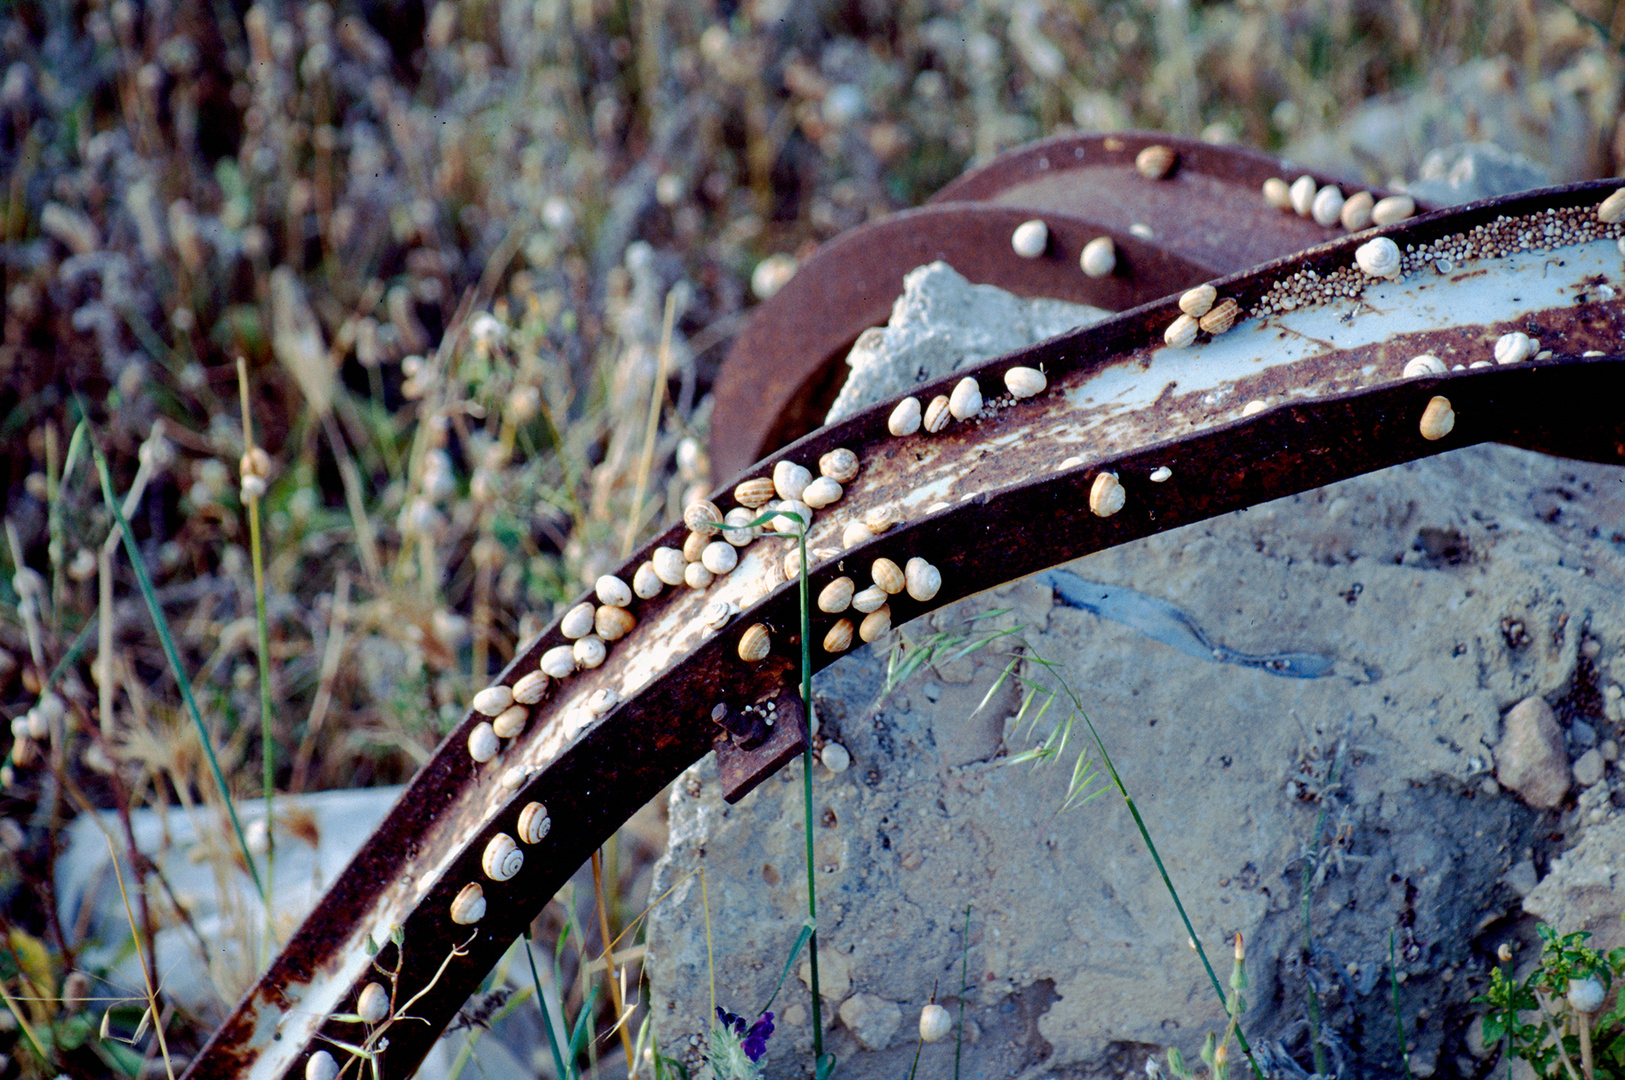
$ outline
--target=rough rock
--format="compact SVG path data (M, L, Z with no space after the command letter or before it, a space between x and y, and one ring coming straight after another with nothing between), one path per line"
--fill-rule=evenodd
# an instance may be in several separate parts
M1573 775L1575 784L1582 787L1589 787L1599 782L1604 774L1605 763L1600 752L1595 747L1586 751L1573 765Z
M1242 930L1249 945L1249 1038L1307 1061L1302 1006L1311 967L1333 1053L1388 1068L1396 1055L1387 963L1397 923L1404 1012L1452 1019L1413 1027L1413 1061L1454 1061L1484 963L1534 873L1550 861L1550 823L1490 779L1503 711L1533 695L1617 741L1622 726L1588 705L1625 677L1625 544L1609 540L1625 517L1625 471L1486 445L1372 474L1095 554L1070 566L1078 575L1180 606L1215 640L1241 652L1314 651L1335 659L1332 677L1296 680L1187 655L1082 610L1057 605L1052 590L1029 578L940 611L840 661L814 682L820 736L840 740L853 762L841 775L815 774L814 842L822 984L843 983L824 1014L844 1078L906 1075L913 1040L872 1050L839 1018L839 1002L870 994L913 1016L932 997L966 1014L965 1075L1031 1077L1139 1070L1147 1054L1177 1044L1188 1057L1224 1019L1128 811L1113 791L1063 812L1075 753L1088 742L1079 719L1060 763L1012 769L1009 759L1050 733L1072 710L1002 676L1010 665L1031 682L1072 693L1105 740L1209 953L1224 972L1230 935ZM800 767L793 765L732 808L722 801L708 760L672 789L670 843L653 891L674 890L651 916L648 959L658 1044L677 1045L707 1016L706 936L696 866L709 878L719 1001L740 1012L767 999L807 912ZM804 1001L791 998L769 1056L769 1077L802 1076L811 1035ZM886 665L903 651L1014 630L967 655L944 656L888 691ZM944 1042L924 1049L927 1075L951 1068ZM1307 875L1314 952L1305 959L1302 893ZM1576 663L1582 635L1601 645L1587 668ZM1598 783L1589 809L1604 813L1610 785ZM1588 815L1575 815L1575 832L1597 835ZM1586 897L1596 868L1574 878Z
M857 993L841 1003L838 1012L841 1021L865 1050L881 1050L889 1045L901 1026L902 1012L896 1003L869 993Z
M1563 735L1550 706L1540 697L1532 696L1519 701L1505 716L1503 736L1495 748L1497 781L1516 793L1529 805L1541 809L1549 809L1560 805L1570 786L1570 767L1564 748Z
M1553 860L1549 874L1522 901L1523 910L1566 933L1575 930L1589 930L1594 934L1588 945L1605 950L1625 945L1625 924L1621 918L1621 895L1625 885L1625 817L1611 814L1585 831L1577 845Z

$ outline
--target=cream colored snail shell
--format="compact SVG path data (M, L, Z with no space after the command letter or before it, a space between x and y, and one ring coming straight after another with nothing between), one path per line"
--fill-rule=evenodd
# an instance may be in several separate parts
M1178 161L1178 153L1169 147L1160 143L1144 147L1136 156L1135 167L1140 174L1148 179L1159 180L1167 178L1172 172Z
M802 566L801 552L799 545L793 545L785 552L782 562L782 571L786 581L794 581L799 577Z
M952 1019L947 1009L933 1002L922 1009L919 1021L919 1031L921 1039L926 1042L936 1042L948 1035L952 1028Z
M811 527L814 515L811 508L806 504L798 500L785 500L776 506L779 512L773 519L768 527L778 533L792 536Z
M850 754L841 744L833 742L826 742L819 755L821 764L829 771L836 774L842 773L850 766L851 760Z
M1047 387L1047 378L1044 372L1036 367L1016 366L1007 370L1003 377L1007 389L1013 398L1026 399L1043 392Z
M850 576L840 576L831 581L819 592L816 603L819 610L831 614L838 614L850 607L852 597L855 591L855 583Z
M601 665L608 654L604 640L591 634L578 639L572 647L574 662L582 669L592 669Z
M1406 363L1403 369L1403 375L1408 378L1432 375L1441 375L1446 373L1447 369L1442 360L1431 354L1421 354L1414 357Z
M1377 226L1391 225L1410 218L1415 212L1415 199L1408 195L1391 195L1377 201L1372 210L1371 223Z
M715 576L702 562L690 562L685 566L684 583L690 588L700 590L707 588L712 582Z
M1103 278L1109 276L1115 271L1116 265L1115 245L1111 237L1101 236L1090 240L1084 247L1080 255L1080 266L1086 275L1095 278Z
M761 528L752 524L759 515L751 508L737 507L728 511L724 518L723 539L736 547L744 547L757 539Z
M875 535L872 529L863 521L851 521L843 528L842 537L842 547L849 549L855 547L874 539Z
M1091 512L1100 517L1109 517L1122 509L1126 501L1126 494L1114 472L1102 472L1096 476L1092 484L1089 497L1089 505Z
M846 651L852 644L855 629L851 619L843 617L834 624L825 635L822 643L825 651L832 654Z
M1043 220L1033 219L1021 223L1012 232L1011 243L1013 251L1022 258L1033 259L1042 256L1048 244L1048 228Z
M959 381L954 387L949 398L949 410L955 419L965 420L977 415L982 410L983 400L979 385L974 377L967 376Z
M503 711L491 721L493 732L500 738L507 739L515 737L523 731L529 717L529 709L521 704L516 704Z
M505 833L498 833L487 844L482 855L482 870L492 881L508 881L518 874L524 863L524 855L513 838Z
M1436 441L1443 438L1453 430L1455 419L1453 408L1449 400L1442 396L1434 396L1429 401L1420 420L1420 433L1425 440Z
M805 489L812 480L812 474L806 467L788 460L781 460L774 466L773 479L774 486L779 498L786 500L800 500Z
M606 574L600 576L595 583L595 594L601 604L622 609L632 604L633 594L629 586L617 576Z
M524 705L535 705L544 699L551 681L547 674L539 670L530 672L516 681L513 687L513 696L516 703Z
M844 485L850 483L858 475L860 463L856 453L846 448L837 448L822 455L819 460L819 467L822 475Z
M632 587L635 596L642 599L651 599L659 595L665 584L656 572L652 562L645 561L635 570Z
M1278 177L1270 177L1263 182L1261 191L1265 202L1272 207L1283 210L1290 210L1292 206L1290 188L1286 181Z
M1178 306L1184 314L1199 319L1211 309L1217 297L1216 288L1210 284L1203 284L1186 291L1179 297Z
M570 609L560 621L560 634L569 639L578 639L592 633L594 624L595 608L591 602L584 602Z
M306 1062L304 1070L305 1080L335 1080L339 1072L338 1066L331 1053L326 1050L317 1050Z
M1174 348L1182 348L1187 347L1194 343L1199 326L1198 320L1187 314L1181 314L1165 331L1164 336L1165 344Z
M1599 221L1606 224L1618 223L1625 215L1625 188L1620 188L1609 194L1598 206L1596 214Z
M1538 340L1532 339L1523 331L1513 331L1499 337L1494 347L1494 356L1496 364L1509 364L1521 362L1535 355L1539 350Z
M561 679L567 677L576 670L573 648L569 646L559 646L548 649L542 656L539 666L542 672L551 677Z
M1340 190L1334 185L1328 185L1319 189L1312 203L1310 216L1318 224L1324 227L1329 227L1338 223L1346 200Z
M1240 307L1236 299L1226 297L1198 319L1199 329L1215 336L1227 332L1233 325L1239 313Z
M513 702L513 690L505 684L496 684L487 687L475 694L472 703L474 711L486 716L497 716Z
M461 889L450 905L450 914L453 922L462 925L471 925L480 921L486 913L487 906L482 887L478 882L470 882Z
M1313 177L1306 175L1302 175L1293 182L1289 189L1289 198L1291 209L1301 216L1307 217L1311 213L1314 198L1317 193L1318 189Z
M872 534L879 535L898 523L902 520L902 512L894 503L885 503L871 508L864 513L863 523Z
M651 563L654 571L660 581L669 586L676 586L684 584L684 573L688 562L679 549L668 547L660 547L655 549L651 556Z
M738 565L738 548L723 540L718 540L706 545L701 554L701 562L707 570L716 575L727 574Z
M802 494L802 501L814 510L826 507L840 500L844 492L840 483L826 476L820 476L807 485Z
M866 643L875 641L890 631L891 627L891 613L888 605L883 605L867 615L859 626L859 637Z
M713 501L701 500L690 504L684 510L683 519L686 526L693 532L706 537L713 536L720 530L723 519L723 514Z
M517 831L520 839L527 844L536 844L548 835L551 827L551 822L545 806L538 802L530 802L522 809L519 818Z
M851 599L851 606L860 612L866 614L874 612L887 603L890 594L878 585L872 585L855 593Z
M588 701L587 708L594 717L603 718L620 704L620 694L612 688L601 688L593 692Z
M1379 235L1356 249L1356 263L1360 270L1369 276L1390 279L1398 276L1401 269L1401 255L1397 244L1390 238Z
M771 478L758 477L743 481L734 488L734 497L741 506L754 509L762 506L776 497L776 489Z
M926 408L923 425L926 431L933 434L941 432L950 422L952 415L949 396L944 395L937 395Z
M911 598L921 602L931 601L941 588L941 573L936 567L920 557L911 557L905 567L906 591Z
M531 780L533 770L522 764L512 766L503 772L499 778L499 782L503 788L512 791L517 791L524 787Z
M771 649L771 641L769 633L765 625L758 623L749 626L739 639L737 650L739 657L747 663L759 662L767 657Z
M471 759L477 763L485 763L495 758L501 749L501 743L491 723L483 721L470 730L467 740L467 746Z
M710 542L711 534L691 530L685 537L682 552L685 563L691 564L699 561L705 547Z
M388 992L382 984L377 982L369 982L362 990L357 999L356 1013L366 1024L376 1024L383 1020L388 1014L390 1004Z
M706 605L701 614L701 621L711 629L720 629L727 624L738 611L738 607L729 601L717 600Z
M902 569L890 558L879 558L872 563L871 576L874 583L890 595L895 595L903 591L906 586L906 577Z
M922 410L918 398L912 396L903 399L895 406L888 419L888 430L894 436L902 437L913 434L920 429L922 420Z
M595 614L594 630L597 635L606 642L618 640L635 628L637 621L636 616L626 607L603 606L598 608Z
M1371 223L1374 200L1370 192L1362 190L1347 198L1344 203L1339 216L1340 224L1350 232L1357 232L1368 227Z

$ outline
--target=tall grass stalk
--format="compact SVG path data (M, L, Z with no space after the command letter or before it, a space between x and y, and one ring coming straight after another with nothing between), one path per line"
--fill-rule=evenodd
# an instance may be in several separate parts
M156 986L148 963L143 962L141 966L145 987L147 1008L151 1016L158 1046L169 1080L174 1080L175 1074L164 1031L164 1021L160 1014ZM117 852L109 836L107 840L110 858L136 949L140 949L139 936L136 932L136 923L119 863Z
M1305 969L1305 996L1309 1030L1308 1034L1316 1073L1326 1075L1329 1067L1320 1038L1322 1020L1319 999L1312 976L1313 950L1311 915L1312 884L1320 843L1329 815L1329 803L1324 792L1309 850L1305 857L1300 877L1301 904L1303 923L1303 946ZM1341 745L1328 772L1326 793L1334 787L1341 760Z
M254 440L249 395L246 360L239 355L237 367L244 446L242 493L249 526L257 635L263 792L266 844L266 887L268 892L274 879L275 840L274 817L275 740L272 719L270 649L267 619L259 485L246 468L257 445ZM266 914L268 937L274 922L271 908L267 903Z

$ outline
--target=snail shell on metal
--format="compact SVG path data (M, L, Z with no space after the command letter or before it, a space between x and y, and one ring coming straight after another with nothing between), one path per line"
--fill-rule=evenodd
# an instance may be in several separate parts
M840 744L832 742L827 742L820 752L820 762L832 773L842 773L850 766L851 760L849 752Z
M518 791L528 783L532 775L532 770L523 764L512 766L503 772L499 778L499 782L503 788L512 791Z
M1211 309L1217 297L1216 288L1210 284L1204 284L1188 290L1181 295L1178 302L1179 309L1185 314L1199 319Z
M888 503L872 507L866 511L863 520L864 525L875 535L879 535L898 523L902 520L902 511L894 504Z
M737 651L740 658L749 663L754 663L766 658L771 649L770 635L765 625L758 623L748 627L739 640Z
M492 730L497 737L505 739L513 738L523 731L529 716L529 710L523 705L516 704L503 711L491 721Z
M588 709L595 717L600 718L608 715L620 702L620 694L612 688L601 688L592 694L588 702Z
M1146 147L1139 152L1134 165L1141 175L1149 179L1159 180L1168 177L1177 163L1178 155L1172 148L1161 144L1155 144Z
M1170 468L1166 466L1159 466L1149 474L1149 479L1155 483L1162 483L1171 478L1172 472Z
M358 996L356 1012L366 1024L375 1024L381 1021L389 1014L389 994L382 984L377 982L369 982Z
M913 557L908 560L905 569L906 589L909 596L920 602L927 602L934 598L941 586L941 573L936 567L920 557Z
M782 567L784 577L786 581L793 581L798 578L802 567L801 553L799 545L793 545L786 552L783 558Z
M816 603L819 610L831 614L837 614L845 610L850 606L852 597L855 591L855 583L850 576L840 576L831 581L819 592Z
M523 865L524 855L513 838L505 833L498 833L487 844L482 855L482 869L489 878L495 881L507 881L516 876Z
M1102 278L1110 275L1114 272L1116 265L1115 245L1111 237L1101 236L1090 240L1084 247L1080 255L1080 266L1085 274L1093 278Z
M497 684L487 687L475 694L472 703L474 711L486 716L496 716L511 705L514 699L513 689L503 684Z
M660 581L667 585L676 586L684 583L684 573L687 563L680 550L669 547L659 547L651 554L651 564Z
M701 620L709 627L713 629L721 629L738 611L737 606L727 601L718 600L710 603L704 608L701 614Z
M1089 505L1091 512L1100 517L1109 517L1121 510L1125 504L1126 494L1114 472L1102 472L1096 476L1092 484L1089 497Z
M518 836L525 844L536 844L550 832L551 822L545 806L538 802L530 802L521 811L518 823Z
M658 596L665 584L656 572L652 562L646 561L639 565L634 574L632 585L632 590L637 597L643 599L651 599Z
M906 586L906 577L902 569L890 558L879 558L874 561L871 572L873 582L891 596L903 591Z
M486 902L481 885L477 882L470 882L459 892L450 905L450 914L453 922L462 925L472 925L481 920L486 912Z
M1307 217L1311 212L1314 198L1317 193L1317 186L1312 176L1302 175L1293 182L1289 189L1289 202L1292 210L1301 216Z
M872 613L886 604L890 595L878 585L872 585L855 593L851 599L851 604L853 608L864 614Z
M812 480L812 474L807 468L789 460L781 460L774 466L773 479L774 486L779 497L785 500L800 500L805 489Z
M949 398L949 410L956 419L964 420L977 415L982 410L983 400L979 385L974 377L967 376L956 384Z
M864 521L851 521L843 528L842 539L842 546L849 549L860 545L874 539L875 534Z
M812 509L820 509L839 501L844 492L840 483L826 476L820 476L807 485L802 494L802 501Z
M635 628L637 621L636 617L629 609L622 607L600 606L595 613L594 630L598 636L607 642L619 640Z
M1290 210L1292 206L1290 188L1286 181L1278 177L1270 177L1262 183L1262 196L1267 204L1277 209Z
M1164 336L1165 343L1170 347L1179 348L1187 347L1194 343L1199 326L1198 320L1187 314L1181 314L1166 330Z
M844 485L855 479L858 474L860 465L858 457L852 450L845 448L837 448L822 455L819 460L819 467L822 475Z
M1520 331L1513 331L1501 336L1497 341L1494 348L1494 356L1496 364L1509 364L1521 362L1535 355L1539 350L1539 341Z
M1013 232L1011 240L1012 248L1017 255L1023 258L1033 259L1042 256L1048 244L1048 228L1042 220L1034 219L1020 223Z
M1227 332L1233 325L1240 311L1239 303L1233 298L1227 297L1218 303L1210 310L1199 318L1198 323L1200 329L1214 336Z
M858 634L861 640L867 643L872 642L883 636L891 630L891 613L888 605L884 605L867 615L859 626Z
M1374 201L1370 192L1362 190L1349 197L1344 203L1339 216L1340 222L1345 229L1351 232L1356 232L1367 228L1371 223Z
M1442 439L1452 431L1455 423L1455 415L1450 401L1442 396L1434 396L1429 401L1420 420L1420 432L1423 438L1433 442Z
M1621 188L1614 191L1599 204L1597 211L1597 217L1600 222L1608 224L1618 223L1625 215L1625 188Z
M1243 408L1241 414L1244 417L1249 417L1265 411L1268 407L1267 401L1259 399L1253 399L1246 403Z
M774 531L781 534L793 536L805 529L810 529L813 519L813 512L807 504L798 500L786 499L777 508L781 513L774 517L769 527Z
M600 603L613 607L624 608L629 606L633 599L633 593L629 586L619 578L613 575L606 574L599 577L595 584L595 593Z
M1403 371L1403 375L1408 378L1432 375L1441 375L1446 373L1446 365L1437 357L1431 354L1421 354L1414 357L1405 364Z
M924 419L924 429L930 433L939 433L947 426L952 417L949 398L944 395L937 395L926 408Z
M549 676L542 671L532 671L521 677L513 686L513 696L516 703L524 705L533 705L539 703L545 697L550 681Z
M595 611L594 605L589 602L584 602L569 610L561 620L560 631L563 636L569 639L580 639L593 631Z
M1356 263L1360 270L1370 276L1382 278L1393 278L1399 275L1401 267L1401 257L1397 244L1389 237L1376 237L1362 245L1356 251Z
M485 763L495 758L500 751L501 743L491 723L482 721L470 731L467 741L470 756L476 763Z
M702 562L692 562L685 565L684 582L688 587L698 590L706 589L712 582L715 576Z
M737 547L746 546L758 537L760 528L751 524L759 516L754 510L736 506L726 514L724 520L725 527L722 534L724 540Z
M1315 222L1324 227L1329 227L1338 223L1345 203L1344 197L1339 189L1333 185L1327 185L1318 191L1312 203L1310 215Z
M903 437L917 432L921 426L922 414L920 402L917 398L911 396L902 400L895 406L888 419L888 430L894 436Z
M573 657L577 665L584 670L598 667L602 664L607 654L607 648L604 641L595 635L588 635L577 640L572 648Z
M776 497L776 489L771 478L759 477L743 481L734 488L734 497L741 506L754 509L762 506Z
M683 519L686 526L695 533L708 537L716 534L720 529L723 518L723 514L713 501L701 500L688 505L684 510Z
M1391 195L1377 201L1373 208L1371 218L1372 224L1379 226L1392 225L1409 218L1415 214L1415 200L1409 195Z
M738 549L727 541L717 540L707 545L702 552L701 563L708 570L717 575L725 574L734 569L738 562Z
M682 553L685 563L694 563L699 561L705 547L710 541L711 534L694 531L690 531L685 538Z
M1042 370L1030 367L1016 366L1007 370L1004 375L1004 382L1011 396L1017 399L1031 398L1047 389L1047 377Z
M562 679L573 673L576 669L573 649L569 646L558 646L549 649L543 654L539 666L543 673L554 678Z
M852 644L855 629L851 619L843 617L836 622L825 635L822 644L825 651L832 654L846 651Z
M331 1053L325 1050L318 1050L307 1060L304 1071L305 1080L335 1080L339 1072L338 1066Z

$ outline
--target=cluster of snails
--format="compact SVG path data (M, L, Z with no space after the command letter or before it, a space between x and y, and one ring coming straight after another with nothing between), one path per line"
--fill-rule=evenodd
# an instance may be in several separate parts
M864 642L873 642L891 629L890 598L904 592L917 601L926 602L934 598L940 589L942 581L939 569L921 557L912 557L902 569L890 558L876 558L871 567L871 584L860 590L852 577L847 575L836 577L821 589L816 599L816 607L825 614L840 616L825 634L821 645L827 653L839 654L853 645L854 635ZM843 614L849 610L855 611L862 617L855 625L853 617Z
M1403 366L1403 377L1412 378L1445 374L1449 370L1479 369L1519 363L1532 358L1544 358L1551 355L1550 350L1542 351L1539 339L1533 337L1522 331L1511 331L1500 336L1493 346L1494 361L1480 359L1465 365L1459 364L1449 367L1437 356L1425 353L1413 357Z
M1369 191L1360 190L1346 197L1337 185L1319 186L1310 175L1302 175L1290 184L1278 177L1267 178L1262 187L1263 196L1268 205L1309 218L1324 227L1341 226L1349 232L1358 232L1372 226L1384 227L1407 219L1415 214L1415 200L1409 195L1391 195L1377 201Z
M949 395L936 395L925 407L915 396L903 398L892 410L887 423L889 432L898 438L912 435L922 429L931 434L941 433L952 420L968 420L982 413L984 401L980 386L974 377L966 376L957 382ZM1035 396L1047 389L1047 375L1038 368L1014 366L1006 370L1003 377L1006 388L1013 399L1020 400Z
M1213 336L1225 333L1234 325L1241 311L1239 303L1233 298L1218 298L1216 290L1211 284L1202 284L1183 293L1178 302L1181 313L1165 331L1164 340L1168 346L1176 348L1188 347L1195 342L1199 330Z
M517 838L505 832L496 833L487 843L481 855L481 869L486 878L494 882L503 882L513 879L520 871L526 859L521 845L532 846L541 842L550 832L552 823L545 806L539 802L533 801L526 804L519 814L516 830ZM471 925L479 922L488 910L483 885L477 881L466 883L452 900L449 911L452 922L461 925ZM358 1012L367 1015L361 1008L365 1001L358 1003Z

